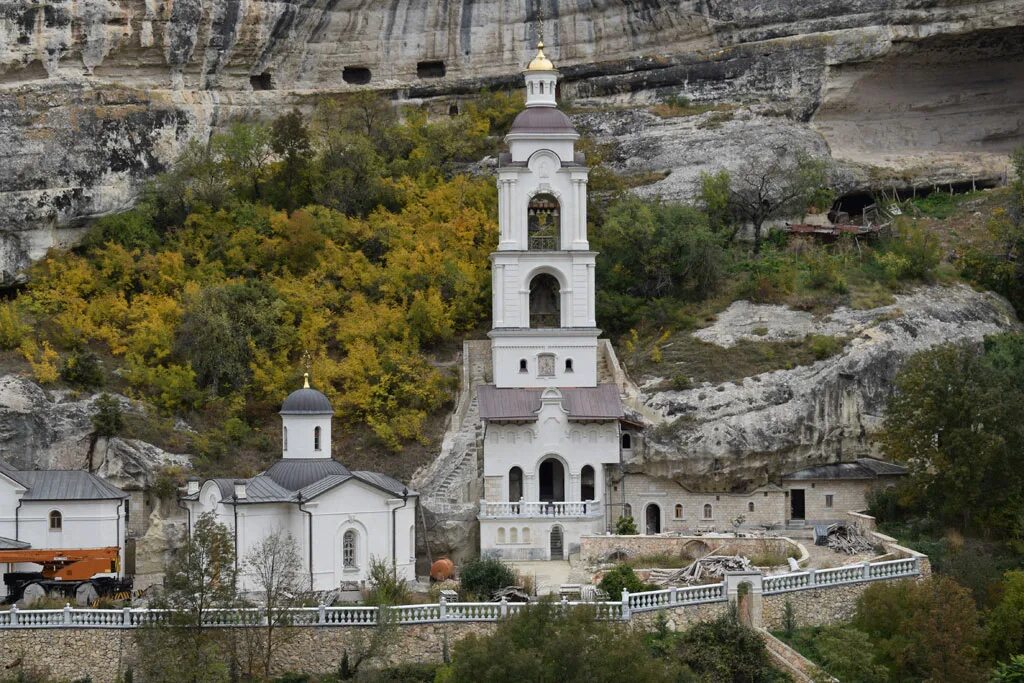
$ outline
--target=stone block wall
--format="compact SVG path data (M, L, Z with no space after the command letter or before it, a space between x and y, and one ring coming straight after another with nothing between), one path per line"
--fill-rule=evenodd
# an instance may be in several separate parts
M785 537L762 538L740 538L705 536L643 536L596 535L580 537L580 558L585 563L598 562L616 550L630 557L638 557L662 554L695 556L706 554L714 549L717 554L753 556L769 553L785 555L790 551L796 551L802 559L807 552L797 543Z
M847 511L867 509L867 493L880 482L872 480L819 480L815 481L803 480L784 481L782 486L789 491L800 489L804 490L805 502L805 519L809 521L844 519ZM827 504L831 496L831 505Z

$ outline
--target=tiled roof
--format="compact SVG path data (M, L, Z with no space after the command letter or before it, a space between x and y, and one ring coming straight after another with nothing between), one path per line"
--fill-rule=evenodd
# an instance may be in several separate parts
M23 500L114 500L128 498L127 494L95 475L81 470L17 470L16 479L28 489Z
M847 479L851 480L868 479L874 479L880 476L906 475L907 469L900 465L872 458L861 458L852 462L834 463L816 466L803 469L784 475L781 479L788 480L822 480Z
M539 411L543 389L539 388L498 388L491 385L478 386L478 400L481 419L487 420L535 420ZM602 384L595 387L559 388L562 395L563 406L572 420L602 420L621 419L624 415L618 388L612 384Z

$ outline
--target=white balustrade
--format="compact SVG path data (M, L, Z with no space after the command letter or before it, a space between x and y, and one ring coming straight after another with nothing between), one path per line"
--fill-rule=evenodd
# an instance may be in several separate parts
M503 502L485 501L481 500L480 504L479 513L482 518L527 518L550 517L575 518L598 518L603 516L603 509L600 501L573 501L555 502L533 501Z

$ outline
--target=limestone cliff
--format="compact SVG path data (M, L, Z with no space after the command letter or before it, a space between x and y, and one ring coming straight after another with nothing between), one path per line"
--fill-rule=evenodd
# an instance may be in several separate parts
M611 112L585 115L583 123L601 132L622 129L621 166L676 171L646 191L681 197L701 168L739 163L754 142L764 151L801 148L847 161L842 181L852 187L871 182L871 166L887 167L902 183L996 177L1006 169L1002 154L1024 139L1024 0L653 0L592 3L576 0L461 1L271 0L5 0L0 7L0 268L8 280L49 246L73 242L84 219L130 206L140 180L167 166L191 137L203 138L235 116L271 116L323 93L342 93L363 88L386 90L399 100L456 99L485 87L512 87L534 41L540 5L548 50L563 71L562 97L607 109L610 104L642 105L665 95L682 95L694 101L728 102L735 108L728 120L632 118Z
M729 347L739 339L780 341L817 333L848 339L841 353L810 365L770 372L715 386L708 384L683 391L649 391L640 396L645 411L665 427L647 430L646 446L627 467L673 477L690 485L710 490L748 489L779 474L812 465L876 454L871 438L881 426L886 404L893 392L895 375L912 354L939 344L980 342L985 335L1022 329L1009 304L992 293L979 293L963 285L926 287L898 297L893 305L867 310L840 309L822 318L780 306L761 306L742 301L734 303L711 326L694 333L702 341Z

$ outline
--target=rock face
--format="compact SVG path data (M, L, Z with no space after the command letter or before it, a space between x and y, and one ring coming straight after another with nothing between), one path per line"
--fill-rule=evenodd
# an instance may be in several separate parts
M0 264L8 279L49 246L74 242L85 219L130 206L140 181L170 164L191 137L202 139L234 117L273 115L309 103L315 94L381 88L399 100L454 99L486 87L513 87L537 35L538 5L531 0L440 3L427 0L364 1L180 0L163 4L140 0L9 0L0 6ZM734 105L733 119L644 120L625 137L622 157L638 168L678 170L649 191L685 197L688 181L706 164L741 164L751 141L761 141L766 153L796 146L849 163L842 180L854 188L873 177L865 165L884 167L903 183L995 177L1005 170L1004 154L1024 139L1024 0L808 0L652 0L624 3L549 0L543 3L543 36L563 74L562 95L581 104L645 104L667 95ZM596 121L598 129L616 124L615 113Z
M753 340L801 338L808 334L827 334L850 339L841 353L809 366L767 373L716 386L708 385L684 391L666 391L643 395L644 406L662 416L667 425L649 432L644 452L627 467L672 477L698 488L720 491L766 483L771 476L811 465L872 454L870 436L879 429L887 400L893 392L893 380L909 355L945 342L980 342L985 335L1022 328L1008 304L994 294L980 293L963 286L945 287L934 286L897 296L894 305L863 311L840 309L822 319L780 307L737 302L719 316L715 324L696 333L701 340L729 347L742 338Z
M189 467L188 455L171 454L143 441L116 437L92 439L92 417L96 412L96 395L79 398L67 392L56 391L48 393L32 381L16 375L0 376L0 458L19 469L85 469L97 474L120 488L131 491L144 490L154 483L162 468L170 466ZM116 396L124 412L140 412L141 408L127 398Z

